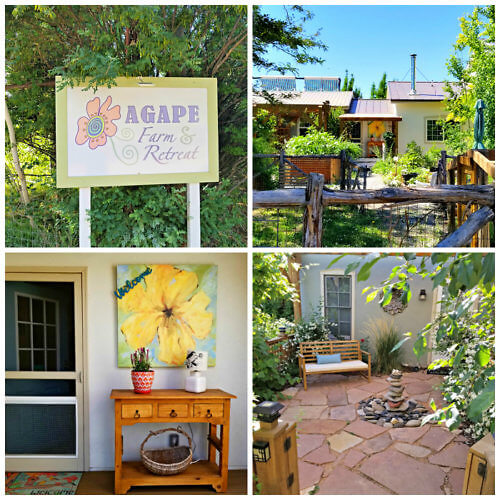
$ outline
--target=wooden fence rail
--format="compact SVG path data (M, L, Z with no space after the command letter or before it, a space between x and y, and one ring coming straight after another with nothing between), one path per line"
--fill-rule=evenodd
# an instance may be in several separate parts
M490 178L495 179L495 150L470 150L463 154L455 157L444 157L452 159L446 164L446 172L448 176L448 183L454 185L487 185ZM450 206L450 231L455 231L457 225L461 228L465 221L481 208L478 203L471 203L466 206L462 205L458 205L455 212L455 206ZM471 247L488 247L490 239L489 224L485 223L472 237L470 244ZM465 228L474 228L478 220L484 219L486 211L482 211L482 217L474 217L474 224L468 224ZM488 219L492 217L490 213Z

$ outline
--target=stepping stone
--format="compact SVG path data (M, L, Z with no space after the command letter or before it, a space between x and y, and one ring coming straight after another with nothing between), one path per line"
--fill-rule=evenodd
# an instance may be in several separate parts
M395 442L394 448L414 458L421 458L425 457L431 453L430 449L415 445L407 444L409 443L405 443Z
M346 422L339 420L322 419L320 420L304 420L297 423L297 434L326 434L330 435L335 433L342 429L346 424Z
M293 406L289 407L285 410L281 416L281 419L287 422L295 422L306 419L320 419L322 414L325 409L325 406L304 406L301 405L297 406Z
M308 488L317 484L320 480L323 472L323 468L321 466L315 465L299 460L298 466L299 472L299 486L300 490Z
M328 438L327 439L329 445L332 450L340 453L361 443L363 440L360 438L344 431L333 435Z
M437 466L418 461L397 451L390 449L373 455L364 461L359 470L364 474L398 494L413 495L435 495L442 494L441 486L445 478L445 473Z
M455 443L429 458L429 462L435 464L443 466L448 466L465 469L469 447L462 443Z
M429 383L424 381L415 381L407 384L405 388L406 388L407 393L412 396L416 394L419 394L427 392L431 392L433 386Z
M426 447L433 449L431 450L439 451L445 447L449 443L454 439L454 435L450 431L446 429L436 427L432 427L420 441L419 444Z
M457 495L461 495L462 493L465 471L464 469L453 469L448 475L448 483L451 489L451 494Z
M430 392L425 393L412 395L412 399L413 399L421 403L427 404L430 399Z
M357 420L344 428L344 431L350 432L366 439L372 438L386 431L381 427L365 421Z
M329 389L327 393L327 404L330 406L336 406L347 405L348 401L347 402L347 397L346 390L341 386Z
M413 443L419 439L429 430L430 426L426 425L425 426L416 428L401 428L393 429L389 431L391 438L395 441L399 441L409 443Z
M358 403L358 402L371 396L371 393L366 391L361 390L356 388L351 389L347 390L347 395L349 404L353 404Z
M387 383L383 383L378 381L372 381L372 382L362 385L356 388L370 393L371 394L373 394L387 390Z
M328 445L326 443L319 448L312 451L302 458L303 460L319 465L335 461L338 457L337 453L331 451Z
M326 394L318 391L309 391L305 392L298 393L296 397L300 400L302 405L315 406L327 406L327 398Z
M366 455L356 449L352 449L347 452L343 461L343 465L347 467L352 468L356 466L362 459L366 457Z
M302 457L311 451L316 449L321 446L325 439L325 435L309 434L303 434L298 436L297 441L297 454L300 459Z
M342 406L331 408L329 412L330 418L336 420L349 421L353 421L357 418L356 409L354 405L345 405L347 406Z
M318 494L345 495L359 494L380 495L391 494L387 490L375 484L356 472L352 471L341 465L339 465L333 469L326 479L322 480L319 486Z
M281 391L282 394L287 397L292 397L292 398L296 395L299 390L299 388L297 387L290 387L286 389Z
M359 447L360 450L369 455L383 451L385 449L392 444L392 440L390 436L386 431L386 429L381 427L384 432L385 433L381 435L368 440Z

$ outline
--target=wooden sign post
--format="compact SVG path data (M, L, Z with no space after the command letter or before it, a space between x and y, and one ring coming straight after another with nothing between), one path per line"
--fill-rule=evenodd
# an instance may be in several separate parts
M91 204L91 187L160 184L187 184L187 230L189 247L200 247L200 182L218 182L218 149L217 82L215 78L117 78L115 87L94 90L85 88L85 82L79 87L58 89L62 81L58 76L56 86L57 187L79 187L80 247L90 247L90 222L88 214Z

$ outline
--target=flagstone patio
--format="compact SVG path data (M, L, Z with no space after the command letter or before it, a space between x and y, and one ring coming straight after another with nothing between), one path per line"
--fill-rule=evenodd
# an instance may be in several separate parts
M332 374L308 377L308 390L304 391L301 384L283 391L290 399L282 401L286 407L281 415L283 420L297 423L297 440L299 463L299 478L301 493L330 494L461 494L468 449L463 437L456 431L451 432L442 426L428 424L422 427L386 428L361 420L356 411L358 402L365 398L384 394L388 387L387 376L372 377L371 382L360 376ZM403 382L405 389L403 395L428 405L432 398L438 406L444 403L437 388L442 377L421 372L404 373Z

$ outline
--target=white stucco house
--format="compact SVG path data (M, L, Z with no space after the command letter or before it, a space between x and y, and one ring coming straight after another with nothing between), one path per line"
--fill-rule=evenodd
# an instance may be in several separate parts
M340 91L340 77L330 77L304 78L304 88L299 91L295 77L285 76L266 76L259 79L259 90L254 93L253 102L254 110L266 109L280 118L278 133L285 140L291 137L306 134L311 122L311 115L317 115L319 127L326 128L326 118L332 107L344 111L339 117L342 131L353 141L361 145L364 157L375 157L376 148L382 149L384 144L383 132L392 132L395 136L395 153L404 153L409 142L414 141L426 152L433 146L444 149L443 132L441 121L446 119L447 114L444 102L447 96L445 89L446 83L441 81L419 82L415 79L415 55L411 56L412 77L410 81L388 81L386 99L369 99L355 98L352 91Z
M352 339L364 341L373 347L374 340L368 331L368 324L374 319L392 322L401 335L410 331L415 335L439 314L442 289L433 289L432 279L417 277L411 282L412 298L406 307L400 307L396 301L395 308L390 307L391 311L403 309L395 314L384 311L376 299L367 304L366 299L367 293L362 293L363 289L370 285L377 286L390 275L392 268L401 263L400 259L393 257L382 259L373 266L369 280L363 281L357 280L357 270L345 275L346 267L351 263L359 260L359 256L347 255L331 266L331 262L337 255L300 253L293 255L301 265L300 276L300 297L302 317L306 321L318 312L335 323L332 333L336 338L348 340ZM405 342L402 348L402 361L412 366L427 367L436 355L431 353L417 359L412 350L413 340Z

